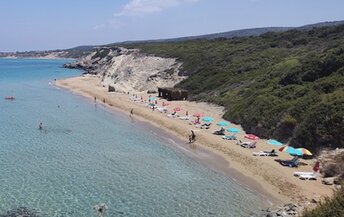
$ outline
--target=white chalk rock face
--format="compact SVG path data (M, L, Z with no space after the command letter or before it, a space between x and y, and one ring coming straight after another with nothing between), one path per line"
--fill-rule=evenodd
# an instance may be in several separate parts
M178 75L182 67L182 63L177 62L175 58L165 58L143 54L139 50L122 48L103 48L103 52L100 47L98 51L93 53L74 64L86 69L89 73L96 74L102 79L102 86L112 86L116 91L123 92L142 92L150 90L157 90L157 87L172 87L187 77Z

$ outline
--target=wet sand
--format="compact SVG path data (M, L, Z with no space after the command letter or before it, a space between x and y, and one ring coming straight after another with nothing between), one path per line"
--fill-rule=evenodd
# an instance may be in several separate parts
M134 112L133 118L138 124L142 122L148 123L154 128L147 128L154 132L158 130L160 135L165 135L161 138L167 138L171 144L185 153L194 159L202 163L206 166L235 180L242 185L258 193L273 203L298 202L302 203L313 198L317 200L321 198L332 194L331 188L322 184L320 180L314 181L305 181L292 176L294 171L311 171L314 160L302 160L307 165L301 166L297 169L293 168L283 167L274 161L275 157L261 157L253 156L252 152L267 150L278 149L278 147L266 144L266 140L259 140L256 149L245 149L235 144L234 141L223 140L220 136L213 135L211 132L220 128L214 124L222 120L222 116L224 112L222 107L205 103L200 103L184 101L172 101L168 107L169 111L167 114L154 111L145 105L147 103L138 103L129 99L131 95L119 93L111 93L107 92L107 88L101 86L99 78L91 77L76 77L55 82L57 86L67 89L77 94L87 97L92 101L96 98L98 103L108 106L115 111L125 112L123 113L129 117L131 108ZM185 116L186 111L191 115L197 112L202 112L205 116L209 116L215 119L209 129L200 129L188 123L191 121L181 120L178 118L170 118L166 115L172 112L173 108L178 106L184 109L179 112L181 116ZM191 130L195 130L196 136L196 142L192 145L188 144L188 136ZM291 159L291 156L285 153L279 153L278 159ZM241 141L248 141L244 138L245 132L242 131L236 135ZM148 100L148 94L137 94L145 100ZM160 105L167 100L158 99L158 105ZM238 125L231 124L230 127L236 127L242 130L242 128Z

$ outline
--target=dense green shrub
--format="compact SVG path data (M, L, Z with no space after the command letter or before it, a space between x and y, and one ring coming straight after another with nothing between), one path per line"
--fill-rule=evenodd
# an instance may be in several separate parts
M318 205L315 209L311 210L307 210L303 213L302 217L343 217L344 215L344 188L339 189L332 198L327 198Z
M174 57L183 63L182 75L191 75L176 86L190 91L190 99L217 103L226 107L224 118L236 123L240 123L247 132L257 134L264 138L273 137L296 146L306 147L314 151L326 147L344 147L344 46L344 25L331 27L316 28L309 31L298 31L294 30L281 33L266 33L259 37L243 37L230 39L212 40L197 40L166 43L151 43L133 44L124 46L137 48L146 53L167 57Z

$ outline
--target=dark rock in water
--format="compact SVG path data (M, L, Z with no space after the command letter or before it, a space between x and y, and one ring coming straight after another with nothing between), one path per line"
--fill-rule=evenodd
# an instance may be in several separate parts
M259 212L258 214L252 216L257 217L291 217L298 216L300 208L295 204L289 203L287 204L285 204L282 206L271 208L264 209Z
M0 214L0 217L39 217L39 216L36 211L32 210L27 209L29 208L24 207L20 207L15 209L7 211L5 214Z

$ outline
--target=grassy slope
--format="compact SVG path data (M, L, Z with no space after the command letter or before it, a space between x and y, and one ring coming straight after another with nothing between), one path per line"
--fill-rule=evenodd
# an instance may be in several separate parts
M227 108L224 118L236 123L240 123L248 132L257 134L262 137L268 138L272 137L290 143L295 146L300 146L315 150L325 146L344 147L344 25L335 27L326 27L312 30L307 32L294 30L282 33L267 33L259 37L210 40L198 40L170 43L151 43L128 45L124 46L139 48L146 53L177 58L184 63L184 74L192 75L176 86L190 90L193 100L208 101L223 105Z

